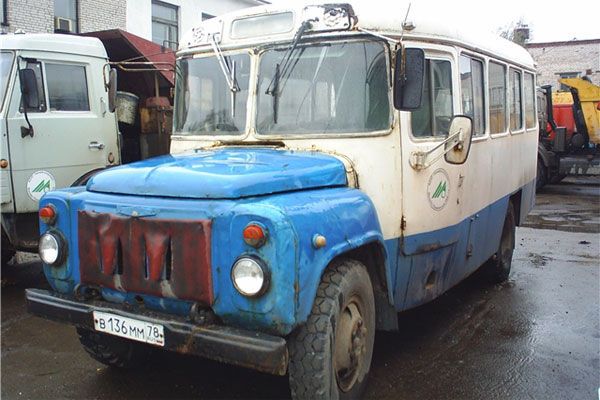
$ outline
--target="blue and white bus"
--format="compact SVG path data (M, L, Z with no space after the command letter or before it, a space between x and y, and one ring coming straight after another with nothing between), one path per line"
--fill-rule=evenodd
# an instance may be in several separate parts
M82 344L95 359L115 367L135 364L146 345L194 354L275 374L288 375L293 398L357 398L364 389L370 366L376 329L399 330L397 313L433 300L483 265L492 281L501 282L509 277L516 230L534 204L538 136L534 62L525 49L497 37L468 33L441 17L406 13L406 4L384 13L364 2L356 4L326 4L303 6L271 5L234 12L203 22L182 39L178 52L171 155L109 169L94 176L85 187L50 192L42 198L40 254L53 291L27 290L30 312L76 325Z

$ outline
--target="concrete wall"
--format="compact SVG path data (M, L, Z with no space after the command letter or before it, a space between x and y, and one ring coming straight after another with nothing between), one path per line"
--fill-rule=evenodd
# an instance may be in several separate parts
M8 26L4 28L9 32L14 32L20 29L29 33L49 33L54 31L53 19L54 15L54 0L7 0L7 14Z
M244 0L161 0L162 2L174 5L179 7L179 38L201 22L202 13L217 15L242 8L259 5L258 1ZM148 40L152 40L152 0L127 0L127 22L126 27L127 31L144 38Z
M578 73L580 77L588 76L594 84L600 85L600 39L594 40L587 40L563 42L539 43L530 43L525 46L536 62L538 71L538 85L542 85L551 84L556 91L560 86L558 81L559 73Z

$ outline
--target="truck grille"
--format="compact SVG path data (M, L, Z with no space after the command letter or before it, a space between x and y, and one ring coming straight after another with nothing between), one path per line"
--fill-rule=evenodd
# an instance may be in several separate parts
M213 300L210 258L211 220L176 220L126 217L113 214L78 211L80 276L82 284L95 285L114 289L125 292L132 292L201 302L204 305L211 305Z

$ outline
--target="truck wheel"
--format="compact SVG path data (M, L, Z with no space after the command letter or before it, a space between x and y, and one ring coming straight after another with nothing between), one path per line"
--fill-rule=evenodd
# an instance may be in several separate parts
M514 209L512 202L509 201L498 250L487 262L485 266L489 277L490 281L494 283L500 283L507 280L511 270L512 258L515 245L515 233L516 227Z
M536 186L536 190L538 190L545 186L547 182L547 177L548 175L547 168L544 164L542 160L538 157L537 165Z
M120 368L132 368L141 365L145 359L145 350L143 346L128 340L94 331L81 328L77 328L80 342L87 353L94 359L108 366Z
M365 388L370 367L373 349L375 329L375 311L373 290L369 276L364 265L355 260L345 259L334 263L326 270L319 285L311 313L306 323L293 334L289 342L290 359L289 370L289 377L292 399L358 399Z

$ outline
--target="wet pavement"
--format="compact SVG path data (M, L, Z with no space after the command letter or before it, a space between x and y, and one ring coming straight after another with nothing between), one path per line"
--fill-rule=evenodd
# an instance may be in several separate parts
M600 179L588 179L567 179L562 185L551 185L538 195L537 205L525 227L518 228L512 273L508 282L501 285L488 285L477 273L432 303L399 315L400 333L377 333L371 376L365 397L391 399L596 399L600 382L600 330L599 321L600 287ZM277 377L196 358L156 352L144 368L130 371L112 370L92 360L80 347L74 328L26 315L23 294L24 287L46 287L39 262L33 261L2 267L1 342L1 394L3 399L52 398L80 399L219 398L289 398L287 377Z

